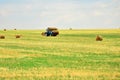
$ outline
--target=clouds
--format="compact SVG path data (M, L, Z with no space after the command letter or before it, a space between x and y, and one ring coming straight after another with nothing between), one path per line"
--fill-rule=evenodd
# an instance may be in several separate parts
M76 28L115 28L116 26L120 26L118 21L120 21L120 13L119 15L120 7L120 1L118 0L12 0L10 3L9 0L6 0L2 2L0 1L0 26L2 26L7 27L8 25L10 26L12 25L18 28L27 28L44 28L50 26L56 26L60 28L67 28L71 27Z

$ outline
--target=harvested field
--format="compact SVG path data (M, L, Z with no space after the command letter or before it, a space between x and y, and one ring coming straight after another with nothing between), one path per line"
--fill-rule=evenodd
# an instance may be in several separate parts
M6 39L2 40L0 38L0 80L119 80L120 78L120 32L119 28L114 30L59 30L60 34L59 36L53 37L45 37L39 34L45 30L20 30L16 33L16 31L10 30L5 32L2 30L0 30L0 34L6 35ZM96 36L96 34L100 34L105 39L102 41L97 41L95 40ZM15 39L14 34L20 34L25 36L19 39Z

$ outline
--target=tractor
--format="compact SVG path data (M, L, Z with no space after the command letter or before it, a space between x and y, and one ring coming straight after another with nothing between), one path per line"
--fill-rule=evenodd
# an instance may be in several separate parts
M57 28L53 27L48 27L46 30L46 32L42 32L41 35L46 36L55 36L59 35L59 32Z

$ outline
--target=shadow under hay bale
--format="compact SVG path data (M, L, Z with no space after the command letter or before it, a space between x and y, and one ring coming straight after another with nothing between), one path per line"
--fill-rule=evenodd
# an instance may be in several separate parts
M96 37L96 41L102 41L103 39L101 36L97 35Z
M0 35L0 39L5 39L5 36L4 35Z

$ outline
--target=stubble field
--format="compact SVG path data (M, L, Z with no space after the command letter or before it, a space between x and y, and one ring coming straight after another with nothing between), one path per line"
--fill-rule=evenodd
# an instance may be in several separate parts
M6 31L0 30L0 35L5 35L5 39L0 39L0 80L120 80L120 29L115 29L113 30L60 30L60 34L56 37L49 37L41 36L41 32L45 31L43 30L8 30ZM97 35L99 34L103 37L103 41L95 41L96 35ZM17 39L15 37L16 34L21 34L22 36L21 38Z

